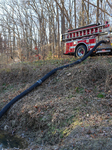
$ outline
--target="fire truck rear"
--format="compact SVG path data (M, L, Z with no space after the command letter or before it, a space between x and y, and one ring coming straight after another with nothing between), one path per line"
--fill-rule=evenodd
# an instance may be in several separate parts
M66 55L74 55L74 56L79 58L82 57L88 53L96 44L98 42L101 40L105 40L106 39L110 41L110 43L105 45L105 44L100 45L93 53L95 54L108 53L112 54L112 26L106 22L106 23L102 25L98 23L99 24L91 24L87 26L79 27L81 28L72 29L68 30L67 33L62 34L61 41L65 42L65 46L64 53Z

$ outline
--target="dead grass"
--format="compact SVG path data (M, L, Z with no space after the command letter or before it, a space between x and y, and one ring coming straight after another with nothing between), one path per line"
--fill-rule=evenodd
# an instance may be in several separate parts
M111 138L112 114L111 110L112 104L112 78L111 80L112 72L112 58L103 57L95 59L96 58L90 58L83 63L79 65L59 71L39 87L16 103L7 113L6 115L2 117L0 124L3 129L7 124L9 133L16 132L14 133L22 136L24 132L24 137L29 140L29 146L35 149L39 149L43 143L44 149L54 149L56 148L61 150L66 148L71 149L80 149L83 145L87 149L96 143L95 141L96 139L102 142L103 138ZM68 60L60 61L54 61L49 63L41 62L41 65L35 62L35 64L22 64L11 66L0 71L0 80L1 98L0 109L13 98L31 85L37 80L54 68L60 65L66 64ZM87 139L90 143L87 148L86 146L87 141L84 139ZM31 146L32 140L34 141L33 146ZM98 143L95 145L99 146Z

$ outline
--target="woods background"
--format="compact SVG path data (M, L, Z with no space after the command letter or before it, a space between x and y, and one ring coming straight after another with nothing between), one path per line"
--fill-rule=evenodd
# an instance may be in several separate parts
M30 61L42 59L48 59L58 57L58 58L63 57L63 53L64 45L60 41L60 35L68 30L66 29L70 29L90 24L99 22L103 24L107 21L111 23L112 17L112 0L9 0L3 1L1 0L0 5L0 63L8 63L12 61L14 62L21 61L30 60Z

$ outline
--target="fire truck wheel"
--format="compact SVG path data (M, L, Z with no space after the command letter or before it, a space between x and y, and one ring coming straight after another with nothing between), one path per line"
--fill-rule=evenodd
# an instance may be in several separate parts
M77 47L76 52L76 57L81 58L85 55L86 55L87 51L87 49L85 45L81 45Z

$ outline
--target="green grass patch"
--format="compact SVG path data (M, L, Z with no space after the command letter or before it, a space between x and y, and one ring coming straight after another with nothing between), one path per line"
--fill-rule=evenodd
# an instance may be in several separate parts
M83 93L84 92L84 88L76 87L75 89L76 93Z
M99 98L104 98L105 97L104 93L100 93L96 96Z

